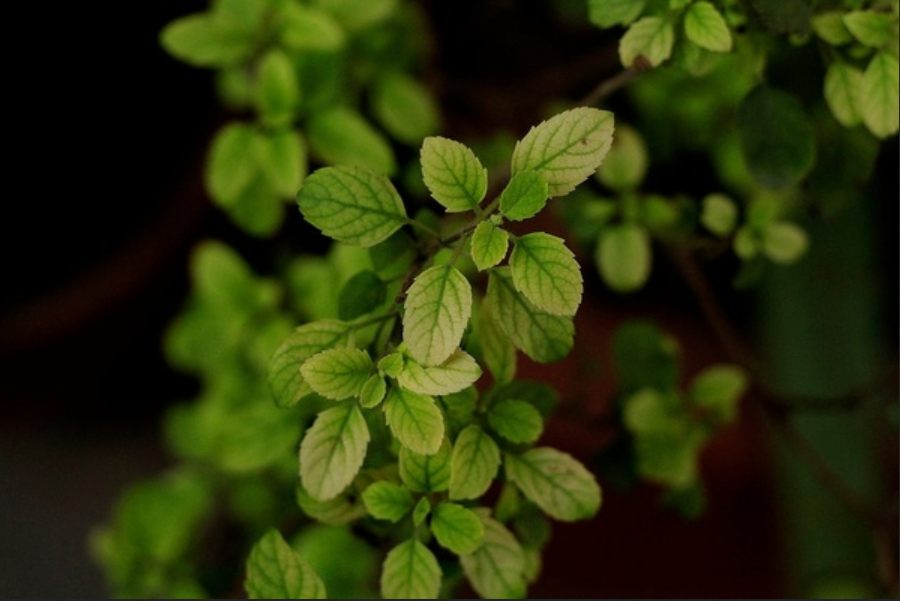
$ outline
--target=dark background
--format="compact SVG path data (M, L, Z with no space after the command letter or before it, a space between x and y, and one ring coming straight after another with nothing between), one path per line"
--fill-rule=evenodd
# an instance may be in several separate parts
M158 438L159 418L166 405L191 393L191 380L170 371L160 355L160 336L189 290L185 266L191 246L202 238L215 235L252 251L260 245L243 239L209 203L202 190L201 172L206 143L222 118L208 75L165 56L157 44L158 31L172 19L204 7L201 1L155 0L123 3L70 3L11 19L10 27L27 33L16 54L6 95L7 187L0 225L2 290L0 310L0 598L103 598L107 592L87 553L89 530L108 517L111 505L128 482L155 473L169 462ZM783 597L780 546L772 515L774 500L758 417L752 414L715 443L703 460L710 487L710 511L696 524L657 509L657 492L646 487L624 496L608 492L600 516L589 524L559 525L547 553L544 579L530 593L536 597ZM614 67L615 56L598 49L603 40L597 32L558 32L547 48L528 43L546 33L546 19L537 8L516 12L508 2L429 3L445 51L436 57L444 104L456 116L447 126L461 136L496 123L516 128L533 121L549 89L576 97ZM722 354L689 301L657 302L675 284L661 282L630 304L612 302L601 315L585 314L582 340L606 334L629 315L653 315L692 345L687 352L689 370ZM886 241L884 271L896 282L897 183L893 177L883 202L879 238ZM578 453L591 446L564 417L548 430L548 441ZM897 171L897 144L893 137L880 160ZM566 379L568 371L553 367L534 374L549 379ZM889 312L888 326L896 332L896 311ZM498 43L503 51L492 55L488 45ZM676 299L688 297L676 285Z

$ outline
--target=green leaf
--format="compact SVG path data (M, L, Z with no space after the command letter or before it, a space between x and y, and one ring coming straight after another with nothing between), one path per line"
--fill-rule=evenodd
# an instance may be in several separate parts
M542 232L536 232L516 238L514 248L510 258L511 271L514 284L519 291L538 308L554 315L571 316L575 314L580 303L583 291L583 282L579 265L573 254L566 246L562 239Z
M278 33L281 43L285 48L296 51L332 51L340 49L345 43L345 33L335 19L326 11L316 7L304 6L297 3L287 3L282 10L280 27Z
M531 404L521 400L512 399L503 401L492 406L488 414L488 422L495 431L503 437L514 443L532 443L539 438L543 430L543 419L541 413Z
M374 84L371 99L373 112L379 121L394 138L409 145L419 145L426 136L434 134L439 129L439 111L430 90L408 75L399 71L391 71L378 78Z
M449 490L450 499L454 500L475 499L484 494L488 489L496 476L500 462L500 451L495 441L477 425L472 424L467 427L458 435L453 447L451 462L451 474Z
M313 390L303 377L299 367L313 356L329 348L342 347L349 344L350 325L336 320L320 320L299 327L281 344L272 357L268 367L268 382L277 405L283 407L293 406L305 396L311 394Z
M805 231L795 224L787 222L775 222L770 224L763 229L761 243L763 252L768 258L777 263L788 264L795 261L806 252L809 242Z
M613 351L619 391L624 394L629 394L647 386L663 390L672 389L678 384L679 372L677 348L672 340L668 339L661 329L652 322L641 320L629 320L617 329L613 342Z
M558 114L532 128L515 146L512 159L512 176L528 170L537 171L548 183L549 197L558 197L568 193L594 173L604 159L612 143L614 120L612 112L586 107L578 107Z
M346 495L339 495L326 501L322 501L314 498L303 488L302 483L298 483L295 496L298 504L305 514L318 521L330 525L342 525L358 520L366 515L366 508L358 503L352 503Z
M738 210L736 204L729 196L719 193L713 193L703 197L700 220L704 227L719 237L723 237L727 236L733 232L738 220Z
M897 133L900 126L900 61L898 57L887 51L880 51L870 61L863 75L860 111L867 127L874 135L880 138L885 138Z
M460 142L441 137L436 136L425 138L421 149L420 158L424 182L433 198L450 212L462 212L474 209L484 198L487 188L487 171L472 150Z
M715 52L731 52L733 41L729 27L725 19L712 3L705 0L701 0L692 4L685 14L684 27L687 38L699 47Z
M499 199L500 212L509 220L520 221L533 217L545 207L549 194L549 185L546 179L537 171L525 170L514 175L502 192Z
M233 205L227 208L229 218L237 225L246 232L256 237L270 237L280 225L283 219L282 200L274 189L265 178L260 175L253 179L248 187L244 189Z
M574 325L571 317L550 314L536 307L516 289L509 268L497 268L490 271L486 301L502 330L515 346L535 361L545 363L556 361L566 356L574 345Z
M502 261L507 255L509 243L509 234L491 221L487 220L478 224L473 233L471 240L471 257L479 271L493 267Z
M306 132L311 152L322 163L333 165L349 165L367 168L380 174L389 176L394 174L397 168L394 153L388 141L383 134L373 127L365 118L352 108L339 106L314 113L307 123Z
M459 504L448 502L443 502L438 505L433 512L430 524L432 532L440 545L458 555L471 554L480 547L484 539L484 528L477 514Z
M658 66L670 58L675 40L675 32L672 22L663 17L647 16L633 23L619 41L619 54L621 63L626 67L634 67L639 57L654 67Z
M516 485L528 499L535 503L543 512L555 519L562 521L576 521L593 517L600 508L601 500L601 490L593 474L572 456L556 449L545 447L530 450L519 456L507 454L505 460L505 468L508 479Z
M846 13L843 17L843 23L854 37L865 46L879 48L884 46L897 37L897 15L893 14L870 11L857 10Z
M649 277L652 266L652 248L649 234L645 228L632 222L608 226L602 230L595 252L595 261L603 281L613 290L621 293L632 292L641 288Z
M416 504L413 510L413 524L417 527L421 526L431 511L431 504L427 497L422 496Z
M443 416L432 397L395 387L391 389L383 405L386 421L392 432L402 445L418 453L429 455L438 452L444 436Z
M282 50L269 50L260 60L258 68L258 81L256 102L262 121L272 127L280 127L290 124L300 101L300 91L299 84L295 70L288 56Z
M352 33L361 31L384 21L397 12L399 4L397 0L313 0L312 4L321 7L337 18L343 27Z
M273 188L281 195L287 198L293 198L306 174L307 168L307 160L305 143L300 133L294 130L284 130L259 137L260 145L260 168Z
M305 219L329 237L349 244L370 247L388 238L408 221L404 205L397 191L386 177L359 167L339 166L322 168L310 175L304 182L297 195L299 207Z
M413 508L415 502L409 489L394 483L385 481L379 481L368 486L361 496L368 513L377 519L397 522Z
M828 11L814 15L811 22L814 31L818 36L832 46L839 46L851 42L853 37L843 20L844 12L836 10L834 11Z
M722 364L708 367L692 380L688 393L688 397L691 403L696 406L708 411L722 423L729 423L735 420L738 400L748 387L748 379L746 373L740 368L732 365Z
M589 21L601 28L608 28L618 25L628 25L638 18L643 12L646 5L646 0L588 0Z
M477 355L487 367L496 383L503 384L512 380L515 376L517 364L516 348L505 334L497 321L489 304L483 303L480 308L475 321L474 334L477 346Z
M379 370L389 377L397 379L405 364L405 358L401 352L395 352L384 356L379 361L377 365Z
M167 53L184 62L197 67L223 67L237 63L249 57L252 51L252 34L211 13L198 13L179 18L167 24L160 32L160 43Z
M380 404L386 396L387 388L387 384L384 378L378 374L372 374L366 381L359 394L359 399L360 405L364 408L371 408Z
M442 396L461 391L477 381L483 372L472 356L459 349L442 364L435 366L423 366L413 361L407 361L403 369L398 376L398 384L403 388L421 394L433 396Z
M226 207L233 206L237 200L250 184L259 171L260 167L252 150L259 136L255 128L246 123L234 122L226 125L217 131L211 143L205 170L205 182L212 198L219 206Z
M334 400L342 400L359 395L362 388L373 371L373 363L368 353L364 350L353 348L334 348L324 350L305 361L299 369L304 379L315 392L326 398Z
M372 312L383 305L387 296L387 286L375 272L370 270L363 270L352 276L340 290L338 312L340 318L346 320L352 320Z
M300 446L300 473L303 486L313 498L324 501L337 496L350 484L357 474L365 458L370 435L365 419L356 403L347 402L320 412L312 427L308 430Z
M442 577L441 569L434 555L426 546L414 539L410 539L393 548L387 555L384 562L380 583L382 596L386 599L434 599L438 598Z
M861 95L863 87L863 72L855 67L843 61L835 60L828 68L824 82L824 96L832 113L841 124L847 127L851 127L862 122L862 116L860 110L862 100Z
M796 97L786 92L760 85L742 101L739 110L739 130L741 147L747 166L759 183L771 188L778 189L797 183L804 178L813 166L815 155L815 141L814 132L807 117L807 112Z
M752 7L761 21L767 29L776 34L794 34L800 36L806 35L810 28L811 10L805 0L751 0Z
M253 546L247 560L245 587L250 599L327 599L325 585L306 560L296 553L292 549L277 530L269 529L265 535Z
M406 447L401 447L399 454L399 472L401 479L406 486L413 491L430 493L446 491L449 487L451 474L451 447L445 438L437 452L429 455L417 453Z
M472 295L471 286L466 277L450 264L430 267L418 275L408 290L403 319L403 339L408 346L410 355L420 364L429 366L438 365L446 361L458 348L468 323L472 306Z
M616 129L614 140L609 152L597 173L598 180L605 186L615 191L624 191L637 189L643 181L647 168L649 157L644 141L640 133L634 128L625 124L620 124ZM601 212L606 207L599 205ZM597 207L596 203L592 206Z
M484 532L483 544L473 553L460 556L460 563L467 578L476 592L484 599L512 599L523 598L526 593L526 583L524 575L526 568L525 556L521 545L512 533L501 523L489 517L481 515Z

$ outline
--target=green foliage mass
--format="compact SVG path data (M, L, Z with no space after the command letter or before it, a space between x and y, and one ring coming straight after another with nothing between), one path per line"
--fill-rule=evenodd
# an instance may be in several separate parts
M91 540L115 596L196 599L245 593L251 598L435 598L454 595L463 580L484 598L520 598L537 578L550 521L590 520L600 511L603 497L594 469L567 452L540 444L558 396L548 385L517 378L520 355L542 364L563 360L574 347L576 316L594 276L613 294L639 294L659 268L658 251L700 248L731 257L738 266L734 285L749 286L771 269L798 261L813 242L800 224L809 205L824 213L840 211L842 200L826 192L862 182L871 170L880 142L898 132L898 12L897 1L791 2L720 0L587 0L583 5L590 24L618 33L615 51L628 77L629 124L591 105L558 110L516 140L499 160L471 144L440 135L443 118L433 90L420 79L425 38L419 5L401 0L213 0L206 11L178 18L163 29L159 41L172 56L195 67L214 70L220 99L240 117L222 124L210 143L204 175L209 196L249 237L274 238L287 218L302 220L332 242L325 253L281 256L271 274L257 274L237 251L217 240L203 241L192 256L192 295L165 335L169 363L199 380L198 397L172 407L164 422L165 442L181 465L128 491ZM628 453L619 471L665 490L665 499L686 515L698 515L704 502L700 455L709 440L740 417L740 402L755 376L745 366L716 362L684 382L677 342L649 321L630 321L617 332L612 347L617 388L613 422ZM706 154L720 187L689 193L655 190L654 165L697 152ZM777 76L780 61L812 45L820 50L821 91L811 100ZM223 526L240 533L230 564L212 571L199 560L202 542ZM566 236L541 230L546 218L559 217ZM859 150L835 159L835 143Z

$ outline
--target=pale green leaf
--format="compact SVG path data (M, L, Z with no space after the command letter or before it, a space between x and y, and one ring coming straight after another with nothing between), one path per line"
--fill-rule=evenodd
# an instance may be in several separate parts
M547 180L550 197L558 197L568 193L594 173L602 162L611 145L614 128L614 120L612 112L586 107L578 107L558 114L534 127L516 144L512 159L512 175L528 170L535 170Z
M841 124L847 127L851 127L862 122L862 116L860 111L861 97L863 86L863 72L855 67L843 61L836 60L829 66L825 76L824 85L824 96L832 113Z
M442 502L434 509L430 524L432 532L440 545L454 553L461 555L473 553L484 541L484 528L478 515L469 509L456 503Z
M439 111L435 100L429 89L405 73L398 71L391 71L377 79L371 93L371 99L373 112L379 121L394 138L409 145L419 145L425 137L435 133L439 127Z
M684 21L684 27L687 38L695 44L705 49L716 52L729 52L732 48L733 42L729 26L722 15L710 1L701 0L692 4L685 14Z
M387 390L387 384L384 378L378 374L372 374L365 382L359 394L360 405L365 408L371 408L380 404L385 397Z
M385 375L392 378L397 378L405 365L405 358L401 352L395 352L384 356L378 362L377 367Z
M843 22L852 35L865 46L879 48L884 46L897 37L897 29L898 25L897 16L892 14L872 11L857 10L846 13L843 17Z
M501 523L489 517L481 515L484 532L483 543L474 553L460 556L460 563L467 578L477 593L484 599L512 599L523 598L526 593L526 582L525 578L526 562L522 547L514 535Z
M703 197L700 219L701 223L710 231L718 236L723 237L732 233L737 223L738 217L738 208L734 201L726 195L721 193L713 193Z
M404 368L398 376L398 384L403 388L418 393L433 396L442 396L461 391L477 381L482 374L482 370L472 356L459 348L444 363L434 366L423 366L412 360L406 362Z
M528 499L535 503L543 512L555 519L562 521L576 521L593 517L600 508L601 500L601 490L593 474L571 455L550 447L543 447L530 450L519 456L506 454L505 467L508 479L516 485Z
M760 249L760 242L756 233L751 227L743 226L737 229L732 246L735 253L739 258L746 260L751 259L757 255Z
M853 37L843 20L844 14L842 11L827 11L817 14L812 17L811 24L814 31L818 36L832 46L839 46L851 42Z
M413 508L415 502L409 489L388 481L379 481L368 486L362 495L362 499L369 514L377 519L397 522Z
M237 63L249 57L253 49L253 34L227 20L222 19L209 12L194 14L179 18L167 24L160 32L160 45L172 56L184 62L197 67L223 67Z
M762 232L762 251L768 258L777 263L788 264L795 261L806 252L809 243L807 234L801 227L789 222L774 222L765 227Z
M420 158L424 183L434 199L450 212L462 212L474 209L484 198L487 188L487 171L473 151L460 142L437 136L425 138L420 153Z
M543 430L543 419L541 413L531 404L521 400L512 399L500 402L492 406L488 414L488 423L501 436L514 443L532 443L539 438Z
M649 277L652 264L652 251L650 237L646 229L640 225L627 223L609 226L602 231L595 252L595 261L604 282L615 292L632 292L642 287Z
M427 496L422 496L416 504L413 510L413 524L417 527L421 526L431 511L431 504Z
M294 130L283 130L260 137L260 167L271 185L278 193L286 198L293 198L306 174L308 164L307 160L305 142L299 132Z
M305 6L294 2L286 4L281 13L281 21L279 31L279 38L285 48L296 51L331 51L340 49L344 44L346 36L339 24L327 11L317 7Z
M312 497L319 500L328 500L340 494L352 481L359 471L365 458L370 435L365 419L356 403L346 402L320 412L313 425L307 432L300 446L300 473L303 486Z
M439 565L433 554L426 546L414 539L410 539L393 548L387 555L383 565L380 583L382 596L386 599L437 599L443 575Z
M269 529L265 535L253 546L246 563L246 578L244 584L250 599L327 599L325 585L307 561L292 549L277 530Z
M402 481L410 489L417 492L441 492L449 489L451 473L451 456L452 450L449 442L445 439L436 453L428 455L417 453L405 447L401 447L398 460L399 473Z
M731 423L736 416L738 401L747 388L749 383L745 371L734 365L721 364L711 366L705 369L697 376L693 380L688 391L688 396L692 404L710 412L723 423Z
M477 268L482 271L498 264L505 258L508 251L509 241L509 235L504 229L488 220L480 222L472 234L471 243L471 257Z
M321 168L306 178L297 195L299 207L305 219L328 236L345 243L367 247L372 246L388 238L408 221L404 205L397 191L386 177L362 168L349 166Z
M374 366L369 354L364 350L353 348L334 348L324 350L305 361L300 369L301 374L304 379L315 392L326 398L334 400L341 400L359 395L361 390L371 374Z
M881 139L896 134L900 125L900 61L898 57L887 51L881 51L872 58L863 75L862 85L861 104L860 108L865 124L872 133Z
M281 224L284 216L283 205L283 200L275 189L263 175L259 174L250 183L227 210L229 218L245 232L257 237L271 237Z
M510 257L510 266L515 287L520 292L538 308L554 315L571 316L575 314L580 303L583 291L583 282L579 264L562 239L543 232L536 232L516 238L513 250Z
M487 367L496 383L502 384L512 381L515 376L517 365L516 347L502 329L489 304L482 303L475 322L474 332L480 359Z
M459 346L471 314L472 302L471 286L466 277L450 264L431 267L419 274L408 290L403 319L403 340L408 346L410 355L422 365L439 365L448 359Z
M307 123L306 132L311 154L323 163L333 165L349 165L367 168L383 175L390 176L394 174L397 167L394 153L387 138L358 112L350 107L337 106L314 114Z
M386 421L392 432L402 445L420 454L430 455L438 452L444 436L444 427L442 415L434 400L429 396L394 387L389 392L383 404Z
M205 170L205 182L212 198L221 207L231 207L251 183L261 168L253 149L259 138L257 131L251 125L239 122L227 124L217 131L211 143Z
M616 191L632 190L638 188L643 181L648 166L649 156L645 143L641 135L635 128L625 124L619 124L616 129L614 139L608 155L598 169L597 178L604 186ZM595 202L593 206L596 210L598 206Z
M276 49L268 51L260 60L258 67L258 75L256 105L263 121L271 127L282 127L291 123L300 101L300 90L298 78L290 59L283 51Z
M500 451L495 441L477 425L472 425L467 427L458 435L453 447L451 462L451 474L449 490L450 499L455 500L474 499L479 497L487 491L496 476L500 462Z
M359 503L352 503L346 495L339 495L328 500L322 501L314 498L303 488L302 483L298 483L295 496L298 504L305 514L319 522L330 525L342 525L355 521L365 516L367 512L364 506Z
M621 62L625 67L633 67L638 58L645 60L652 66L658 66L670 58L675 40L675 32L672 22L663 17L647 16L633 23L619 41L619 54Z
M280 345L273 355L268 367L268 382L277 405L284 407L293 406L304 397L312 393L312 389L302 376L300 366L313 356L329 348L347 346L349 342L350 325L336 320L319 320L299 327Z
M544 208L549 196L549 184L542 174L536 171L524 170L514 175L502 192L499 199L500 212L509 220L520 221L533 217Z
M608 28L618 25L629 25L641 15L646 5L646 0L588 0L588 15L591 22L601 28Z
M535 361L545 363L556 361L566 356L574 345L574 325L571 317L550 314L537 308L515 288L509 268L496 268L490 272L486 301L490 311L505 334L514 345Z

